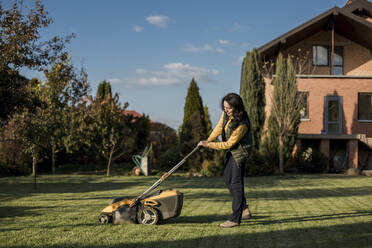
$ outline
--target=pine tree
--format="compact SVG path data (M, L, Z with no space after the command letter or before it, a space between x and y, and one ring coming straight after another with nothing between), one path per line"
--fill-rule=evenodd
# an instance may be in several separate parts
M182 148L182 154L185 155L191 151L196 145L200 140L205 140L207 136L204 110L203 106L202 99L199 93L199 89L196 82L194 78L190 82L185 102L184 111L184 118L180 134L180 141ZM193 156L193 158L189 159L187 163L188 169L195 171L200 171L203 158L200 153Z
M266 103L265 98L265 83L264 78L261 71L262 65L262 59L256 48L251 52L247 52L246 56L243 61L241 77L240 94L243 100L245 108L247 112L250 119L253 138L254 148L257 150L259 147L261 139L261 135L262 129L264 125L265 119L265 107Z

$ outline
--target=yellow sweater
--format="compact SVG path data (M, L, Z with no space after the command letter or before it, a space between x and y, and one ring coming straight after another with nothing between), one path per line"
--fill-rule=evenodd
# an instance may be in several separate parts
M232 148L232 147L240 141L248 130L248 127L244 124L239 125L231 134L230 138L227 141L223 142L213 142L218 136L222 134L224 112L222 112L222 114L218 123L210 135L208 139L209 143L209 148L217 150L223 150ZM228 117L230 118L225 126L225 133L227 130L227 128L232 119L232 118Z

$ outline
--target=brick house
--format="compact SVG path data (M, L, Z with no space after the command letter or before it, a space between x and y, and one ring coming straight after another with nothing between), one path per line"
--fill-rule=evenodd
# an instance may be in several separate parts
M258 49L265 61L274 61L280 51L285 56L291 55L297 66L297 78L298 88L303 98L303 109L301 113L301 120L296 148L311 146L318 149L329 158L329 170L343 171L349 168L372 169L372 16L372 2L365 0L348 0L343 7L334 7L264 45ZM267 95L274 89L270 79L265 77ZM269 113L270 106L269 97L267 97L267 113Z

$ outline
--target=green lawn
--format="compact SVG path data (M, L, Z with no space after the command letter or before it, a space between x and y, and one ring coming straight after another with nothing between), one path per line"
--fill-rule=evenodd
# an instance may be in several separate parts
M295 175L246 178L246 196L254 215L253 219L243 221L240 227L229 229L219 229L218 224L225 221L231 210L231 198L224 186L222 178L193 178L173 176L167 179L159 188L175 188L184 193L184 205L180 216L155 226L148 226L136 224L116 225L100 225L97 221L98 214L112 198L119 196L137 196L156 181L159 177L109 177L86 175L60 175L56 176L40 176L37 190L33 189L32 177L0 178L0 247L135 247L193 247L313 247L372 247L372 177L350 177L339 175Z

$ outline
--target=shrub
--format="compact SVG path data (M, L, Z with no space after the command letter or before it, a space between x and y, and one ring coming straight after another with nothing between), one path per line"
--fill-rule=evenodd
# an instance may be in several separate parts
M223 174L224 166L224 161L226 152L222 150L223 151L216 151L214 154L213 161L209 160L204 160L202 164L201 174L204 176L209 177L215 177L220 176Z
M328 158L318 150L310 147L305 150L300 151L299 155L297 155L293 158L287 161L286 166L286 170L287 172L291 172L298 173L296 172L317 173L321 173L325 172L327 168Z
M154 163L154 169L167 171L172 167L176 165L181 159L181 152L179 144L174 146L170 147L166 152L161 155L160 156L155 165Z
M213 161L208 160L204 160L202 164L202 168L201 171L202 176L211 177L217 176L215 174L215 167L216 167Z
M271 175L277 172L278 157L275 153L269 152L271 153L252 151L251 155L250 156L246 162L245 175L248 176L254 176Z
M0 176L20 176L29 175L30 173L28 166L24 165L15 165L17 166L8 165L1 163L0 164Z

